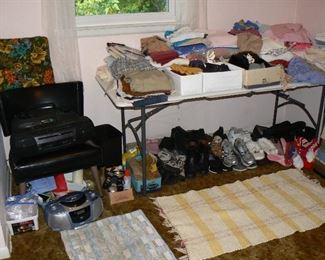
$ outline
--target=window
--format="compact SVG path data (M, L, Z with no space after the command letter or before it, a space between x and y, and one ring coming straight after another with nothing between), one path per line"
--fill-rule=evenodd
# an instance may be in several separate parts
M75 0L76 18L79 37L80 36L112 34L150 32L164 31L167 29L172 29L176 26L175 4L175 0Z

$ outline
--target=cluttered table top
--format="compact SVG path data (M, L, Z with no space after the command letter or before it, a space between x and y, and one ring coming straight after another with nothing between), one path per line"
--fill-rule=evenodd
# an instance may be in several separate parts
M302 87L325 85L325 38L323 34L318 34L313 40L301 24L288 23L284 24L268 25L241 20L235 23L228 32L203 32L186 27L179 28L173 31L165 31L164 37L156 35L140 39L141 50L119 43L109 42L106 47L108 55L104 60L106 64L98 67L96 73L96 79L101 87L117 108L138 107L152 105L159 103L167 104L178 103L189 100L222 98L281 90L285 91Z

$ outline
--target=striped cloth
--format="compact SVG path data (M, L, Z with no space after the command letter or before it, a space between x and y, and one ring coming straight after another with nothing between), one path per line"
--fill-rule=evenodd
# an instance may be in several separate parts
M106 218L92 223L82 228L75 230L62 231L61 236L67 253L70 259L87 260L102 260L106 259L123 260L129 259L136 260L150 260L154 259L169 260L175 260L176 258L163 240L141 210L138 210L133 212L122 215Z
M325 220L325 189L315 182L309 179L295 168L263 176L198 191L192 191L182 194L156 198L155 203L160 209L168 224L177 232L183 243L189 259L203 259L242 249L247 247L290 235L297 231L306 231L320 226Z

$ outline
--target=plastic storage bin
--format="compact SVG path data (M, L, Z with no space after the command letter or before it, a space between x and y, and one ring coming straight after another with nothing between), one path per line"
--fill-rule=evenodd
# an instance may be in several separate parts
M174 85L175 90L177 94L182 96L199 94L202 93L202 73L193 75L180 75L176 73L175 73L169 69L166 69L165 72L172 80Z

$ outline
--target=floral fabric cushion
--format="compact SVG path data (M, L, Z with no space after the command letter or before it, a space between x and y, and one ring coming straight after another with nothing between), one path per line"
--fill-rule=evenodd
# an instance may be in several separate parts
M37 86L41 85L54 83L54 75L50 60L48 40L46 37L36 36L38 37L7 39L0 39L0 91L16 88Z

